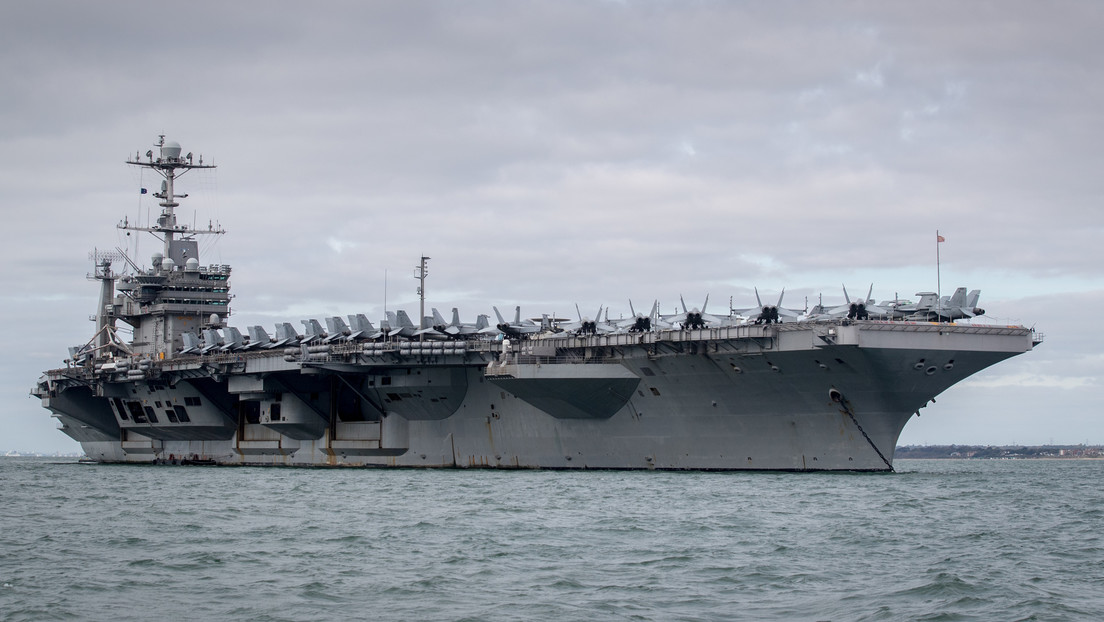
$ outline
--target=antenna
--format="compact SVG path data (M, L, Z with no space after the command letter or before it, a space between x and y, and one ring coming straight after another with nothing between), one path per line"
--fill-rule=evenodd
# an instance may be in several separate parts
M190 236L196 233L221 234L225 232L220 228L207 231L196 231L195 226L179 225L174 210L179 204L176 199L187 198L187 194L176 194L174 188L175 180L193 169L212 169L215 165L204 165L200 156L200 164L194 164L190 154L181 158L181 145L172 141L165 141L165 135L159 135L159 139L155 146L157 150L156 158L153 149L146 151L146 161L141 160L137 153L134 160L127 160L128 164L151 169L160 175L163 179L160 192L156 192L152 195L161 200L159 204L163 209L155 224L147 220L147 227L122 224L118 228L164 235L164 255L169 257L174 236Z
M103 250L95 249L89 252L88 256L97 270L97 276L100 276L100 269L105 270L109 275L111 264L122 260L126 257L123 253L116 250Z
M424 284L426 276L428 276L428 270L427 263L430 257L425 256L421 256L419 265L415 267L415 278L419 280L419 286L416 291L419 297L420 306L419 319L419 329L425 329L425 291Z

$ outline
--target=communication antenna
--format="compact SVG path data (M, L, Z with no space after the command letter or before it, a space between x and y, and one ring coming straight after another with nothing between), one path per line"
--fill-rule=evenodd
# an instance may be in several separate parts
M94 265L94 272L88 276L89 280L100 280L100 295L95 314L90 319L96 322L96 333L93 340L96 352L103 352L118 340L114 337L115 319L116 315L113 304L115 280L119 277L110 270L112 263L120 261L125 257L117 251L95 249L88 254Z
M424 284L426 276L428 276L428 268L427 263L430 257L425 256L421 256L419 265L415 267L415 278L419 280L419 286L417 290L420 304L419 321L419 329L425 329L425 289Z
M126 222L118 224L118 228L127 230L149 232L163 237L165 257L169 257L174 237L189 238L198 234L211 234L220 235L226 232L220 227L205 231L179 224L174 209L179 206L177 199L187 198L188 194L175 194L175 180L194 169L214 169L215 165L204 165L201 155L198 164L193 163L193 155L189 153L182 157L180 145L173 141L166 141L163 134L155 145L158 150L156 154L153 149L147 150L144 161L137 152L132 160L126 160L129 164L154 171L163 178L160 191L152 193L153 197L160 199L159 205L162 211L155 224L147 220L147 226L133 226Z
M125 259L124 255L116 250L103 250L95 249L89 252L88 257L93 263L96 270L96 278L99 278L106 271L106 275L110 275L110 266Z

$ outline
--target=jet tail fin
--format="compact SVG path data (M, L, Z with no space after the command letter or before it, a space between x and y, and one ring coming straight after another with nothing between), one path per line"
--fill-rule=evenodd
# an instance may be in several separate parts
M226 335L227 335L223 349L226 350L236 350L241 349L244 345L244 340L240 330L235 327L226 327Z
M400 309L396 313L396 318L398 322L398 327L403 328L411 328L415 327L408 315L405 311Z
M966 298L966 307L972 308L976 308L980 297L980 290L973 290L969 292Z
M321 325L316 319L306 319L301 321L305 328L304 340L308 341L325 337L326 333L322 330Z
M199 338L195 333L189 332L185 332L181 335L183 343L182 353L191 353L200 350L200 342Z
M967 291L965 287L958 287L950 298L948 306L952 308L967 307L966 301L967 297Z
M445 326L450 324L445 321L444 317L440 314L436 307L432 308L433 321L433 325L438 326ZM458 325L458 321L453 325ZM458 312L454 315L458 316ZM453 319L458 320L458 317Z
M247 327L247 330L251 343L255 344L264 345L271 343L271 339L263 327L258 325Z
M370 321L365 314L349 315L350 327L353 332L375 332L375 329Z

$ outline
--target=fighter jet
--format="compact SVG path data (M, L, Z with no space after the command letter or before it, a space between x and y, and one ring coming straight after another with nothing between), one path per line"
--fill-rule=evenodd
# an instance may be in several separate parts
M208 328L202 330L203 338L203 345L199 352L202 354L206 354L210 351L220 349L224 342L222 336L216 328Z
M631 317L620 321L616 324L618 329L626 332L648 332L652 330L669 329L673 326L661 318L659 314L659 305L658 300L654 301L650 311L647 315L636 312L630 298L629 303Z
M783 317L788 319L784 321L795 321L803 314L805 310L795 310L782 307L782 302L784 298L785 290L781 291L777 304L773 305L763 305L756 286L754 290L758 306L741 309L732 309L735 314L748 317L747 321L756 324L767 324L784 322Z
M249 336L249 342L248 347L252 349L269 349L274 347L275 340L271 338L263 328L257 325L247 327L247 332Z
M540 332L547 327L539 325L528 319L522 320L520 313L520 306L515 307L515 317L513 322L506 322L496 306L493 308L498 319L498 325L491 327L487 327L479 332L491 334L498 333L512 337L519 337L534 334Z
M446 322L436 308L432 308L433 318L433 326L437 331L451 336L455 338L467 336L476 334L489 326L489 316L485 314L480 314L474 324L468 323L464 323L460 321L458 309L454 307L452 310L452 318L451 322Z
M181 335L183 342L183 346L179 354L196 354L201 353L202 347L199 337L195 333L189 332L185 332ZM77 355L73 355L72 358L76 359Z
M372 339L377 339L385 335L384 331L376 329L368 319L365 314L357 314L355 315L349 315L349 325L351 332L351 339L363 338Z
M325 339L328 335L322 328L320 323L314 319L306 319L301 321L305 328L305 332L300 343L309 343Z
M400 309L396 312L387 311L388 323L391 327L387 334L390 337L397 337L410 338L415 336L419 331L418 327L414 325L405 311ZM422 332L428 336L428 333Z
M249 335L249 348L271 349L288 345L297 345L299 337L291 327L289 323L276 324L276 337L271 337L264 328L258 325L247 327L247 331Z
M565 331L582 335L593 335L610 333L615 331L617 327L611 326L608 322L603 324L600 320L603 308L600 306L595 320L582 316L577 303L576 308L578 320L562 324L556 324L557 327Z
M332 316L326 318L328 336L323 339L323 343L329 343L335 341L351 341L355 339L350 328L340 316Z
M892 310L875 305L875 301L871 297L873 285L872 283L866 299L851 299L846 289L846 285L842 286L846 304L831 309L826 314L832 317L841 317L845 316L849 319L887 319L893 316Z
M959 287L950 297L942 297L936 302L936 295L931 293L917 293L922 299L905 319L950 322L959 319L969 318L985 314L984 309L976 307L980 294L980 290L972 290L968 295L965 287ZM903 307L897 311L907 311L907 308Z
M668 316L662 316L662 320L672 326L676 324L680 325L682 329L687 330L702 329L708 324L716 326L724 325L728 322L728 318L723 318L706 313L709 296L707 295L700 311L696 306L688 311L683 298L680 294L680 302L684 312Z
M238 328L232 327L228 327L225 329L226 333L226 337L223 344L219 349L224 352L237 351L246 349L246 345L243 337Z
M275 340L270 347L274 348L278 347L293 346L299 345L302 339L296 332L291 324L286 322L276 324L276 331Z
M818 298L818 302L803 313L797 318L797 322L809 322L828 317L828 309L823 306L822 294ZM806 300L806 306L808 303L807 298Z

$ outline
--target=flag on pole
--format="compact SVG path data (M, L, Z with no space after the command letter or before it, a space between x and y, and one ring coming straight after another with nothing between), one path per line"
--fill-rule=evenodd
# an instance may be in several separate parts
M940 243L945 242L945 238L941 235L937 234L937 243Z

